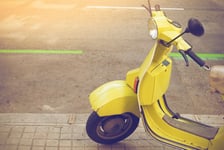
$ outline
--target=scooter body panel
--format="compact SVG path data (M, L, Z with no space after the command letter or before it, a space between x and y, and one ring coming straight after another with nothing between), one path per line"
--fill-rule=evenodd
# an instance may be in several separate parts
M210 141L207 139L188 132L183 130L178 129L177 127L173 126L165 121L164 116L165 118L165 114L161 108L158 102L152 105L142 106L143 118L143 123L145 123L145 127L147 130L152 136L160 141L186 149L199 149L206 150L208 147Z
M222 127L220 127L218 133L217 133L215 138L212 140L211 141L209 144L209 146L208 150L223 150L224 146L224 141L223 143L224 137L224 126Z
M138 117L140 116L138 104L137 97L136 93L134 93L133 89L129 87L126 81L120 80L116 80L118 81L114 81L106 83L99 87L91 93L89 97L92 108L99 116L103 116L116 115L124 113L129 112L133 114Z
M141 105L150 105L154 103L156 101L167 91L169 84L170 79L172 62L171 59L167 58L166 58L157 66L152 69L150 68L146 73L140 82L139 90L138 94L139 96L139 100ZM150 94L149 92L150 90Z

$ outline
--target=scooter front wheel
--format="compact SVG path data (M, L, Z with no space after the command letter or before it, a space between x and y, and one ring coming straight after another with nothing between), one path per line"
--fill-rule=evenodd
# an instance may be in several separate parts
M103 117L99 117L97 113L96 112L92 112L87 121L86 128L87 133L90 138L94 141L101 144L112 144L120 141L126 138L134 132L137 127L139 122L139 118L134 115L130 113L126 113L118 115L109 116Z

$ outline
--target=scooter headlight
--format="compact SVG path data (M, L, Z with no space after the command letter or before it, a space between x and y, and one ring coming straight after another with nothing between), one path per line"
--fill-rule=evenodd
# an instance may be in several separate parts
M154 20L151 18L151 20L150 18L148 22L149 30L149 34L151 37L151 38L155 40L156 38L157 40L158 35L158 31L157 26Z

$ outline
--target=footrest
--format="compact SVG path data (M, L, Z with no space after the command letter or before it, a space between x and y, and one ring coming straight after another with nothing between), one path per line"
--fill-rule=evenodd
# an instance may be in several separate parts
M166 115L163 118L164 121L170 125L174 127L184 131L189 132L196 135L210 140L210 139L214 139L214 138L216 135L219 129L220 128L217 128L201 124L202 123L191 122L193 123L186 123L178 121L178 119L172 118Z

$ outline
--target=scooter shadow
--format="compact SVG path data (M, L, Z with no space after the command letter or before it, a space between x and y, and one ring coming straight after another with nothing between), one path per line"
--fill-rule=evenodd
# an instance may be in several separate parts
M184 150L179 148L177 148L170 145L164 144L158 143L160 142L153 140L155 139L148 140L150 139L138 139L132 140L132 139L130 140L125 140L122 142L121 142L114 144L108 145L104 145L98 144L98 150L162 150L166 149L179 150Z
M126 147L126 143L124 142L121 142L117 143L109 145L98 144L98 150L126 150L127 148Z

